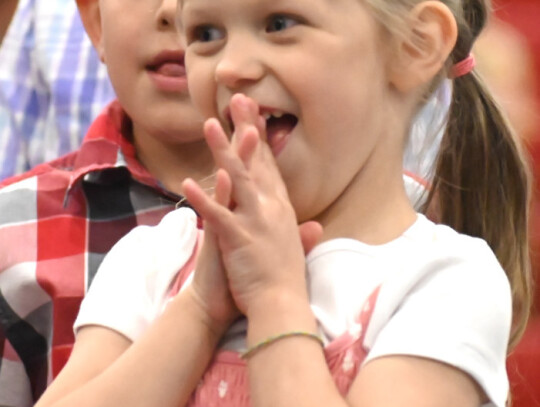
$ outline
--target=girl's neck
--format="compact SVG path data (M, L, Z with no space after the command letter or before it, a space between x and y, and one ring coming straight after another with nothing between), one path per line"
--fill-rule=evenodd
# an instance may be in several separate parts
M367 244L377 245L386 243L398 237L416 221L417 215L408 197L404 186L400 159L394 168L383 167L369 164L355 177L348 187L317 219L324 226L323 241L341 237L357 239Z
M367 200L346 206L343 202L336 203L335 208L330 208L318 219L324 226L323 241L338 238L352 238L371 245L379 245L392 241L404 233L417 219L417 214L410 204L405 192L403 196L396 195L395 197L381 203Z

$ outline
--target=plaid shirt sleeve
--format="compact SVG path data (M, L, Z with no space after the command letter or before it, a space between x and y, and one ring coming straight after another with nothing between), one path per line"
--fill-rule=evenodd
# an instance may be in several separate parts
M95 180L81 180L67 196L71 172L53 171L23 179L0 190L0 406L31 407L68 360L74 342L73 325L81 302L105 254L123 236L138 224L156 224L164 214L174 208L174 201L156 190L135 182L123 169L113 169L105 173L107 180L100 179L99 172Z
M2 355L0 370L0 405L19 407L32 405L37 389L45 387L48 380L47 363L43 363L47 355L47 338L50 334L46 321L50 318L51 299L36 282L38 245L36 232L38 225L35 221L37 214L36 200L37 180L34 176L15 186L6 188L0 191L0 240L1 244L0 257L0 348ZM13 206L9 202L16 202L21 205Z
M20 0L16 12L0 49L0 180L24 171L38 164L55 158L79 147L81 140L89 125L106 103L115 96L108 79L105 66L101 64L84 30L74 0Z

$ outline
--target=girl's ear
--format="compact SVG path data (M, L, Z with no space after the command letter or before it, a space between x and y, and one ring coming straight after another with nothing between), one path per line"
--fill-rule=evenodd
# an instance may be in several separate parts
M99 57L102 62L105 62L103 46L101 19L99 0L76 0L82 22L88 35L90 38L94 47L98 53Z
M411 10L406 23L405 35L399 38L390 73L390 81L396 89L402 92L407 92L419 86L429 83L443 67L457 40L457 25L454 15L446 5L439 1L429 0L420 3Z

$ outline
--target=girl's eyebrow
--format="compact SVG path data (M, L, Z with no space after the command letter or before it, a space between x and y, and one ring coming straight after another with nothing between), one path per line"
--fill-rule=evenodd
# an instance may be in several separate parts
M187 10L190 14L195 16L199 15L203 13L212 7L215 3L214 1L196 0L179 0L179 8L183 11Z

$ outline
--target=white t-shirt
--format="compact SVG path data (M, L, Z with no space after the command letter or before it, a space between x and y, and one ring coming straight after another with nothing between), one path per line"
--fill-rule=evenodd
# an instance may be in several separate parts
M386 244L374 246L350 239L335 239L316 246L307 256L307 281L312 309L319 323L320 334L329 342L355 327L355 322L368 296L380 285L380 290L364 340L364 346L369 352L364 363L384 355L413 355L434 359L459 368L474 378L492 401L491 406L503 407L508 393L508 383L505 366L506 353L511 321L511 295L508 280L492 252L483 240L459 234L448 227L435 224L419 214L417 221L398 238ZM183 208L168 214L157 227L137 227L120 241L105 258L83 303L74 329L91 324L106 326L135 341L162 311L171 285L180 269L192 255L199 233L194 212ZM245 321L233 325L223 341L223 348L240 350L244 349Z

